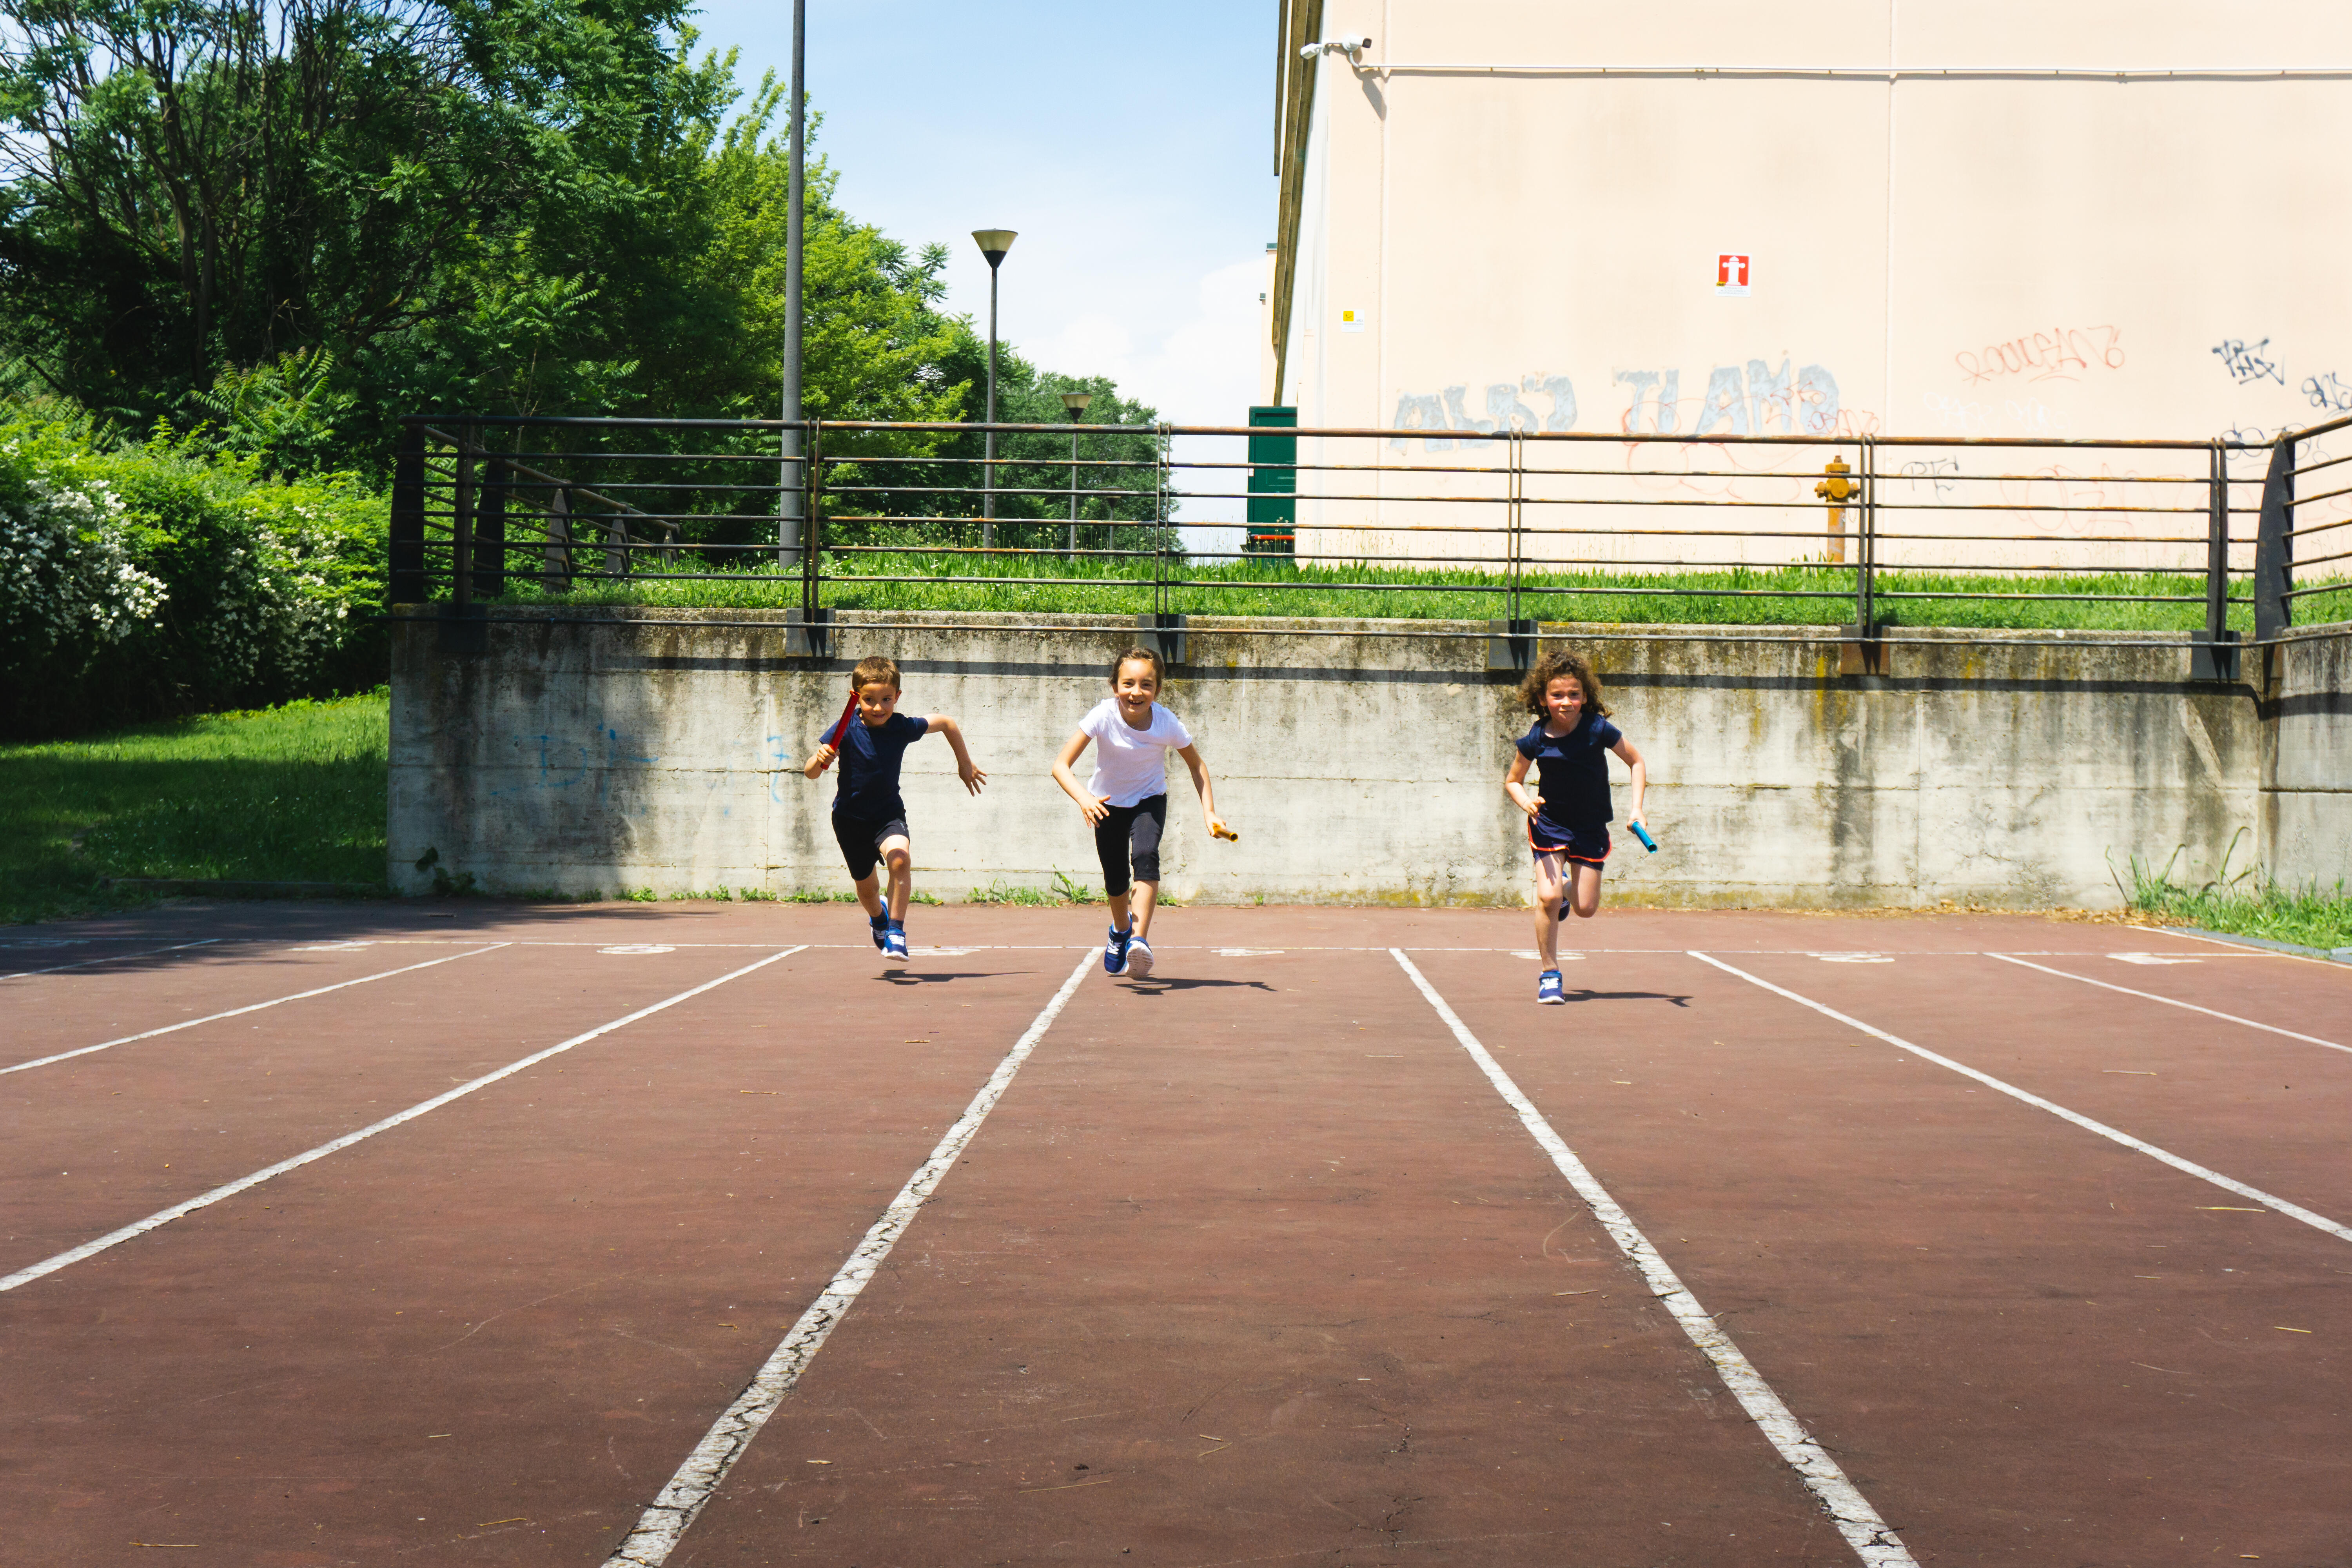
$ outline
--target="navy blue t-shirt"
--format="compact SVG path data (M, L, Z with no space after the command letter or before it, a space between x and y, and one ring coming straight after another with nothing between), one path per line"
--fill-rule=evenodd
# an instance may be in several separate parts
M1538 775L1538 793L1543 799L1539 821L1558 828L1594 828L1613 819L1613 813L1605 753L1622 740L1622 731L1606 718L1588 711L1580 715L1577 726L1564 736L1549 736L1541 719L1516 743L1518 752L1535 763Z
M879 727L870 727L853 714L839 742L837 791L833 809L835 813L878 820L904 816L905 807L899 790L899 770L905 750L928 733L928 719L896 712Z

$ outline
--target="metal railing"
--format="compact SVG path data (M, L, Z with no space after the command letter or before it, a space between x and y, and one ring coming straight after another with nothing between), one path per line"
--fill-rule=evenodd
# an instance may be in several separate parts
M2160 606L2149 641L2202 647L2200 666L2221 674L2231 642L2273 643L2294 625L2298 600L2352 607L2352 416L2258 442L1548 431L1525 419L1371 428L656 420L459 416L407 419L395 468L390 598L480 614L488 603L597 597L788 608L811 627L835 609L1058 609L1146 616L1359 612L1498 620L1518 637L1561 606L1604 609L1623 600L1685 601L1714 621L1841 626L1857 642L1897 641L1925 608L1978 601L2021 623L2062 605ZM785 532L786 496L797 495L805 531ZM803 433L801 456L784 451L787 430Z

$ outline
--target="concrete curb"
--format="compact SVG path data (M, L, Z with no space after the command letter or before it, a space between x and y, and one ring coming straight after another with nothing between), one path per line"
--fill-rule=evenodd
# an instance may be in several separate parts
M2352 947L2332 950L2326 950L2269 939L2207 931L2200 928L2173 928L2186 933L2222 942L2257 947L2352 966Z
M186 896L257 899L380 899L389 896L386 888L379 884L309 881L117 878L104 879L103 887L168 896Z

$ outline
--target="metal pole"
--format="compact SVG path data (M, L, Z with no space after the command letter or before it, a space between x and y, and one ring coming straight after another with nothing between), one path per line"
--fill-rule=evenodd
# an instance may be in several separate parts
M788 192L785 324L782 374L782 419L790 422L803 419L803 320L805 57L805 0L794 0L790 87L790 153ZM801 542L803 477L798 468L804 447L802 431L788 426L782 434L778 501L780 564L789 565Z
M985 419L988 428L985 436L983 478L983 519L981 542L983 549L992 547L994 512L994 483L995 433L993 426L997 417L998 263L992 258Z
M1155 491L1153 515L1158 538L1155 560L1155 612L1160 615L1172 614L1172 563L1171 558L1168 499L1171 440L1167 424L1163 421L1155 426L1155 438L1158 444L1153 480Z
M1509 582L1508 616L1515 623L1521 618L1521 595L1523 574L1523 460L1521 434L1515 423L1509 430L1507 451L1509 468L1507 483L1507 521Z
M2266 643L2283 635L2292 626L2292 601L2284 596L2292 588L2292 540L2287 536L2294 526L2294 461L2299 437L2294 432L2281 432L2274 439L2262 499L2252 591L2256 639Z
M2211 449L2209 488L2209 547L2207 574L2207 640L2217 645L2223 641L2227 627L2229 553L2229 491L2226 454L2221 439L2216 439Z
M1074 561L1077 544L1076 524L1078 513L1077 468L1078 436L1077 428L1078 413L1072 414L1069 511L1066 547Z
M430 596L425 515L427 489L425 470L425 436L423 426L412 424L403 426L394 464L388 544L388 602L394 604L424 602Z
M808 546L801 555L803 622L813 627L818 621L822 600L822 515L817 493L821 479L822 458L821 427L814 425L809 431L808 461L804 467L806 511L809 521Z
M1866 436L1861 439L1862 490L1858 521L1856 603L1859 637L1866 642L1874 636L1874 602L1876 503L1875 442Z
M469 424L459 424L454 457L455 477L453 509L453 570L452 600L459 607L469 605L474 599L473 534L475 488L473 467L474 429Z

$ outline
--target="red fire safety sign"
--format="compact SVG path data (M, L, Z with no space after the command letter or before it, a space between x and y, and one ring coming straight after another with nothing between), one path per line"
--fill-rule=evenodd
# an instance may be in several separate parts
M1719 253L1717 258L1717 274L1714 289L1720 295L1745 296L1749 294L1750 256L1747 254Z

